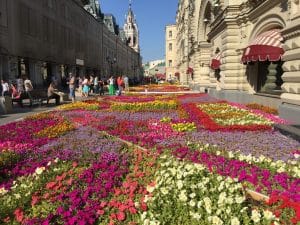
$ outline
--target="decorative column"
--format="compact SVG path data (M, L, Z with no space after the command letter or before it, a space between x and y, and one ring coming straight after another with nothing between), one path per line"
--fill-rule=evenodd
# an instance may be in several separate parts
M287 24L286 28L282 30L282 34L285 41L284 46L285 54L284 52L283 61L284 61L283 68L284 72L282 76L283 81L282 90L285 92L281 94L281 99L285 102L300 105L300 45L300 0L290 0L291 12L291 20Z
M43 75L42 71L43 63L38 61L29 60L29 70L30 78L34 86L34 87L39 86L43 86L44 81L43 80Z
M18 58L16 57L9 57L8 63L9 65L8 64L9 69L8 67L9 77L10 77L14 79L16 79L18 77L19 73L18 62Z
M200 87L200 91L204 91L203 92L210 86L210 68L211 50L211 43L205 42L200 42L199 46L200 48L200 52L198 60L199 70L199 78L197 79L197 83L198 83Z
M276 87L276 76L277 72L276 67L277 69L277 64L271 63L268 67L268 73L266 78L267 78L264 86L262 87L261 91L271 91L275 89Z
M244 67L240 62L240 56L236 49L239 49L240 37L240 30L238 26L235 21L226 21L227 29L222 34L222 44L223 48L222 55L223 62L220 67L221 71L220 76L220 88L226 90L241 90L245 89L245 77L243 67Z

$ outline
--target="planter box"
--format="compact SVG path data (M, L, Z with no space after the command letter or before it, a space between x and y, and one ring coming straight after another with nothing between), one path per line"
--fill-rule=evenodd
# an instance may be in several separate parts
M248 195L253 199L257 201L262 201L260 202L264 201L265 202L269 201L269 197L265 195L255 191L248 189L245 190Z

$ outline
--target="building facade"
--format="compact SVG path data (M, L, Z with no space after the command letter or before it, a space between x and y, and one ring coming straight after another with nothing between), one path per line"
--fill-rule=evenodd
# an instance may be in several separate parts
M172 80L170 79L175 79L175 77L179 78L179 73L175 74L176 72L176 38L177 34L176 29L176 25L167 25L165 31L165 59L166 65L165 69L166 73L166 79Z
M189 0L179 0L176 18L177 36L177 71L186 75L180 77L180 81L203 91L208 90L217 96L222 97L234 96L235 100L246 101L254 101L272 105L283 109L291 114L300 106L300 2L295 0Z
M125 74L129 76L141 76L136 72L141 66L141 57L136 51L124 43L119 36L114 33L110 32L103 22L99 11L99 7L96 3L84 8L85 4L91 4L90 1L68 0L63 1L45 0L0 0L0 10L1 14L0 21L0 75L2 79L13 80L21 75L26 75L33 81L34 85L39 86L46 85L53 75L62 79L70 72L76 73L77 76L82 76L86 74L93 74L106 78L112 75Z

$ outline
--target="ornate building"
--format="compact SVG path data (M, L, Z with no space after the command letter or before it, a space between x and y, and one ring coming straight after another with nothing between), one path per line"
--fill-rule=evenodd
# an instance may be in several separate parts
M255 101L277 107L284 114L285 112L291 115L299 109L300 101L300 2L296 0L237 0L233 1L227 0L179 0L176 18L177 36L177 71L180 75L180 81L203 91L207 90L212 94L219 97L230 98L237 101L246 102ZM299 121L299 116L295 115L295 120Z
M126 38L127 38L127 44L137 52L140 52L139 39L139 32L138 27L136 22L135 17L133 13L131 5L131 0L129 3L129 8L124 26L123 30L124 30Z

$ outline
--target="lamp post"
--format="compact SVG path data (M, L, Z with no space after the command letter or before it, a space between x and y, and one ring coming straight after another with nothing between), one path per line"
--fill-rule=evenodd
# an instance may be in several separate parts
M115 57L111 59L109 55L108 57L107 55L106 60L110 67L110 75L108 76L112 76L113 70L113 64L117 63L116 62L116 58Z

